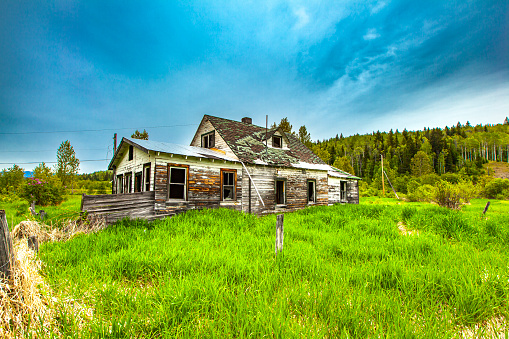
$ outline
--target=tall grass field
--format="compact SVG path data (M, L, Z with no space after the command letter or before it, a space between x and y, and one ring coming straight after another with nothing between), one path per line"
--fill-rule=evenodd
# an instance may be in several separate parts
M378 204L373 200L360 205L339 205L327 207L313 207L284 215L284 253L274 257L276 215L259 217L223 209L187 212L174 218L152 222L123 220L99 233L79 236L69 241L43 244L39 255L44 264L43 275L58 297L56 335L86 338L234 337L245 338L334 338L446 338L468 336L479 337L488 336L488 329L504 322L509 310L509 205L494 203L486 215L481 214L486 201L476 200L463 211L453 211L427 204Z

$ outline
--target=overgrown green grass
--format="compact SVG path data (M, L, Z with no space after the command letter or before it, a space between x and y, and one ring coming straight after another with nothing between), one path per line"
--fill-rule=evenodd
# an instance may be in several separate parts
M68 195L62 203L56 206L40 206L36 205L36 211L44 210L47 214L45 222L49 224L59 224L61 220L66 220L71 218L75 218L79 215L81 203L81 195ZM29 203L15 196L8 197L4 196L0 198L0 209L5 210L10 228L11 229L21 221L34 218L30 216L30 213L28 209ZM35 220L39 220L35 216Z
M274 257L275 216L257 217L227 210L192 211L179 216L150 224L142 221L122 221L100 233L79 236L65 243L49 243L42 246L40 256L45 264L44 275L60 297L59 330L69 336L114 338L131 337L355 337L452 337L463 328L507 313L509 290L508 261L509 221L505 215L492 213L487 219L481 217L482 212L459 212L428 205L344 205L308 208L285 216L284 255ZM68 300L75 300L83 307L93 308L93 315L80 327L78 314L65 307ZM402 220L408 229L419 230L413 235L402 235L397 226Z

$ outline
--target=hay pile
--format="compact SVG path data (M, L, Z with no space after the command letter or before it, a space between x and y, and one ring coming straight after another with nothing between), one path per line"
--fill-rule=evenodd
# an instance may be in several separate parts
M51 289L45 282L43 277L39 274L42 264L34 250L28 248L28 236L36 236L40 243L51 241L65 241L80 233L90 233L105 229L106 223L102 220L85 221L79 220L69 220L63 229L52 229L47 225L28 220L20 223L11 232L13 243L15 259L15 267L11 281L0 278L0 338L30 337L47 337L53 335L59 335L55 322L55 305L59 300L53 296ZM79 305L70 302L70 312L76 313L76 309L84 309Z

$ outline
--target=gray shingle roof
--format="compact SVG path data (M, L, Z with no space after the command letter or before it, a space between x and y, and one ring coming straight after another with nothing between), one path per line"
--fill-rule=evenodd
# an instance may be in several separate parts
M236 121L205 115L204 118L208 119L219 134L239 159L246 163L265 164L275 166L293 167L295 164L304 163L325 165L325 163L300 141L295 135L288 133L284 133L289 142L288 149L282 149L266 147L265 142L266 129L263 127ZM276 129L272 128L267 130L268 138L275 133Z

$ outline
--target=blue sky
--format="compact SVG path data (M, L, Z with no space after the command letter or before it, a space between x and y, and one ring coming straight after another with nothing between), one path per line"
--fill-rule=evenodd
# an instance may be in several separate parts
M11 163L55 161L57 148L63 140L70 140L80 160L110 159L114 132L120 137L130 136L134 130L146 128L152 140L189 144L203 115L208 114L236 120L248 115L256 125L264 125L267 114L271 123L288 117L295 131L304 124L314 140L332 137L338 134L348 135L407 128L411 130L465 123L501 123L509 113L509 5L508 1L224 1L155 1L142 3L133 1L7 1L0 4L0 168L12 167ZM81 163L81 173L106 169L108 160ZM37 164L21 164L26 169L32 169Z

